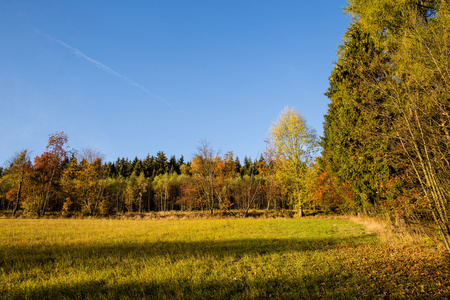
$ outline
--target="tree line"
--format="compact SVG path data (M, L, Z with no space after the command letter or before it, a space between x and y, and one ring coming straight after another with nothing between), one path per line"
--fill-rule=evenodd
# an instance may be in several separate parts
M250 209L292 209L297 206L298 180L300 173L290 173L296 170L303 170L311 156L307 156L293 145L289 144L290 148L279 152L286 156L291 151L297 153L296 161L289 162L274 154L274 142L281 141L286 130L283 126L297 126L297 130L307 131L302 118L295 110L287 108L280 118L285 117L273 128L278 128L278 132L268 144L267 151L256 160L245 157L243 163L230 151L221 156L205 141L201 142L192 161L186 163L182 155L178 161L174 155L168 159L165 153L161 151L155 156L148 155L145 159L134 159L120 158L113 162L105 162L100 152L90 149L84 149L80 151L70 150L68 146L68 136L63 132L51 134L45 152L37 156L31 161L28 150L24 150L14 156L0 174L0 209L12 211L12 216L16 215L19 210L26 214L41 217L47 212L57 212L67 215L78 213L85 215L110 215L119 213L181 210L185 211L196 210L209 211L212 215L216 209L226 211L241 210L247 215ZM316 142L315 132L311 132Z

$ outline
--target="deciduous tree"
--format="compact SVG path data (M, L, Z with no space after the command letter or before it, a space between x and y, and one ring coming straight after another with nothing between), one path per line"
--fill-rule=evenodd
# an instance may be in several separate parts
M1 179L1 180L10 182L14 192L10 190L8 194L14 194L14 198L13 215L14 217L20 206L21 195L23 186L27 175L31 168L31 162L29 157L28 150L24 150L14 156L14 158L11 161L5 175Z
M305 174L307 166L313 161L314 157L318 150L318 140L315 130L309 127L306 123L305 119L293 108L286 107L281 113L270 129L270 142L275 150L276 162L276 173L278 178L290 195L292 203L299 207L299 214L303 215L303 208L305 199L301 197L301 191L303 188L303 183L302 179Z
M198 147L196 155L192 161L191 166L191 171L195 180L196 180L199 193L211 214L213 214L216 202L215 189L216 165L217 161L214 159L217 155L207 141L202 141L199 147Z
M50 134L46 151L41 155L35 157L33 168L31 172L31 177L34 184L34 190L30 200L32 202L31 207L33 211L37 213L38 217L42 217L45 213L52 196L56 198L56 189L59 183L58 181L61 174L61 168L64 161L67 157L68 150L66 145L69 137L63 132ZM58 199L54 198L55 202Z

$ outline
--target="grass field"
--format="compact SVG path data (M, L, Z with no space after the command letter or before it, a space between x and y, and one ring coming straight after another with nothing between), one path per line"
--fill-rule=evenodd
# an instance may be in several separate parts
M143 299L245 299L378 298L444 298L450 296L450 273L449 258L445 253L431 248L391 245L380 242L376 235L366 232L362 226L343 219L218 219L196 220L148 220L52 219L41 220L21 219L0 219L0 299Z

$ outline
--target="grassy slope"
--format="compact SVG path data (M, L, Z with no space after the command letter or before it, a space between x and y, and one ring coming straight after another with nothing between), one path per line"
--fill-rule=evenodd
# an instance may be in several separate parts
M123 220L22 220L2 219L0 225L0 298L36 299L75 298L149 298L160 299L169 298L200 299L285 298L363 298L444 297L450 295L450 269L447 256L437 250L414 247L395 247L380 243L376 236L365 233L363 227L347 220L333 219L232 219L149 221Z

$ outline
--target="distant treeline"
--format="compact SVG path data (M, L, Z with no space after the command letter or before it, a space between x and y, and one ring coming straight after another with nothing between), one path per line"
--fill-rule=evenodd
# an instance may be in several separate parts
M131 161L127 158L119 158L114 162L108 162L106 165L109 177L121 176L125 178L130 177L134 172L138 177L142 172L146 178L153 178L158 175L162 175L166 173L174 173L181 175L182 173L187 174L190 168L191 162L185 162L183 155L177 160L173 154L168 160L166 155L163 151L159 151L156 156L152 156L148 155L145 159L140 159L136 157ZM234 160L234 171L242 176L246 175L259 174L257 167L256 169L257 161L252 161L250 157L245 156L242 164L237 156ZM259 160L263 160L262 155Z
M15 155L6 169L1 169L0 192L0 209L12 211L15 215L19 210L28 215L42 216L49 211L66 214L79 213L86 215L108 215L126 212L139 212L181 210L206 210L212 213L214 209L230 210L271 209L291 208L295 205L288 200L288 195L281 185L274 182L276 178L267 171L273 168L273 163L265 160L263 156L256 160L245 157L243 164L229 152L222 157L216 154L212 155L212 148L206 144L201 144L204 152L200 153L190 162L185 162L183 157L177 160L175 156L168 158L162 151L153 156L148 155L144 160L136 158L132 161L122 157L115 162L103 163L101 154L96 151L85 149L79 152L69 151L67 146L68 136L61 132L50 135L47 151L36 157L32 164L27 149Z

